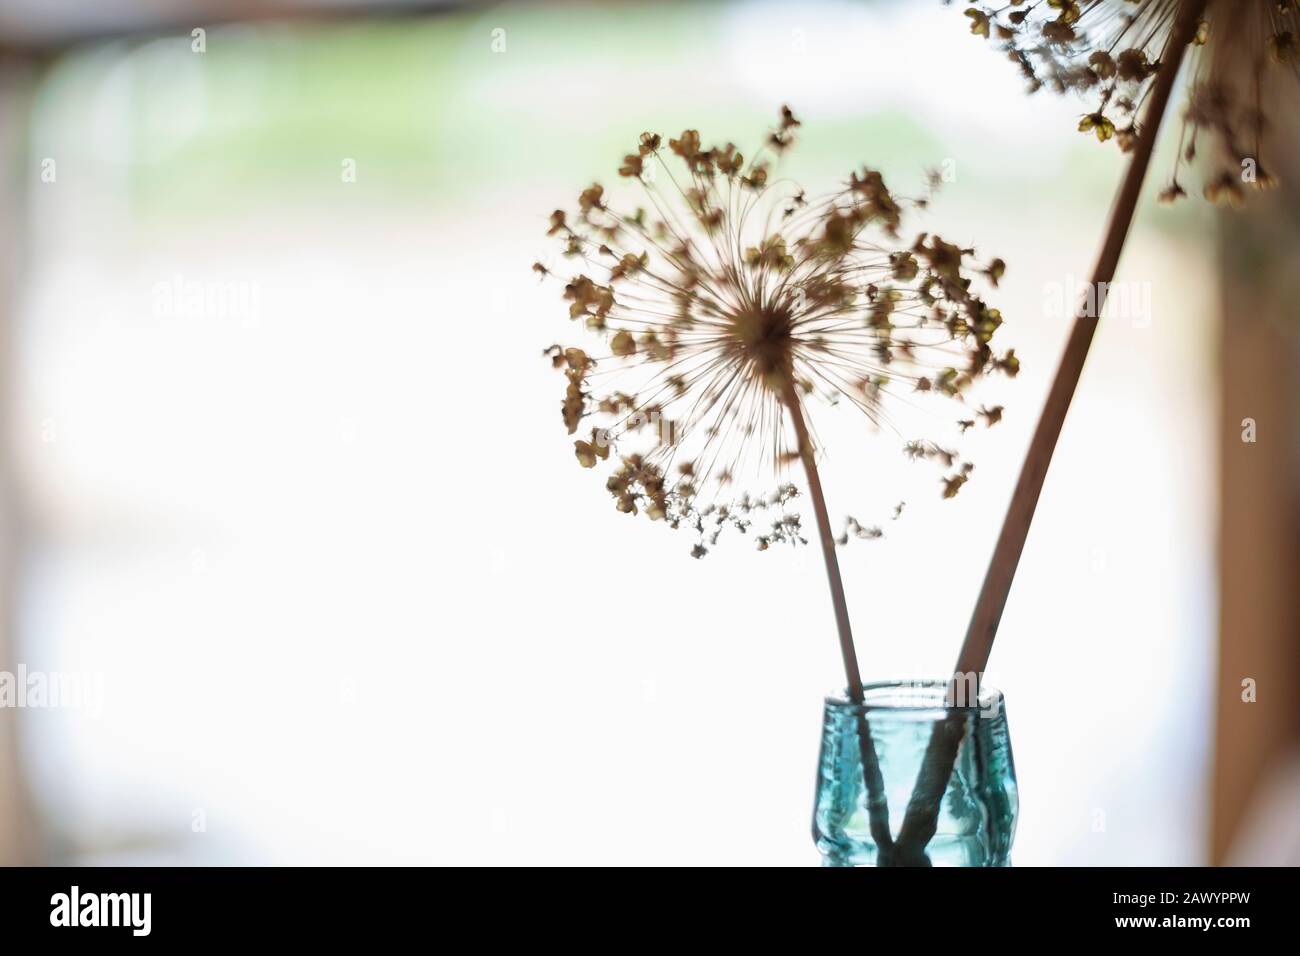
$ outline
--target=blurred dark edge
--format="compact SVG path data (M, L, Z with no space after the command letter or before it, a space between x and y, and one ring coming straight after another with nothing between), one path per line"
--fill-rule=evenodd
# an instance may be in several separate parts
M33 71L26 62L0 56L0 446L5 450L0 455L0 671L14 672L16 657L15 560L22 532L14 463L8 449L13 447L10 432L14 425L12 409L15 385L12 311L18 297L19 276L23 274L25 221L28 211L25 199L27 112L34 83ZM25 864L41 862L41 842L36 831L36 816L32 813L18 748L19 709L0 706L0 864Z
M1211 861L1300 865L1300 124L1295 109L1298 92L1286 86L1265 109L1278 189L1251 195L1242 210L1226 210L1220 217L1220 378L1219 651L1212 796ZM1255 420L1256 442L1242 441L1244 419ZM1243 701L1243 680L1255 681L1255 703Z

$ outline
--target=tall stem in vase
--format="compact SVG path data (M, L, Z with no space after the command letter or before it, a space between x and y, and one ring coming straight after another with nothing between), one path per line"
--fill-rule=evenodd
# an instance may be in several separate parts
M834 610L849 699L856 705L864 704L864 693L833 534L812 443L792 375L786 373L782 388L782 400L791 416L814 510L823 557ZM882 774L864 709L859 708L857 712L859 746L872 836L883 857L889 856L893 846Z
M1083 369L1109 287L1114 278L1176 78L1206 5L1206 0L1184 0L1179 9L1166 56L1150 95L1131 161L1114 200L1102 246L1091 278L1095 307L1078 310L1067 344L1028 450L957 661L948 701L955 704L969 674L979 679L985 669L1057 441ZM933 733L899 833L899 856L906 857L920 853L934 834L941 803L961 742L952 718L937 725Z

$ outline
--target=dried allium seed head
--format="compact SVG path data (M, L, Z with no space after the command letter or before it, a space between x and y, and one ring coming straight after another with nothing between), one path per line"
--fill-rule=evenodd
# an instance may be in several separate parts
M798 492L784 474L799 455L789 410L797 406L806 419L810 398L848 404L876 423L895 392L960 401L973 380L990 371L1017 373L1015 351L995 355L990 343L1003 318L970 290L976 272L996 286L1006 267L1000 258L976 271L971 250L923 232L910 243L898 239L905 207L928 203L895 198L877 170L854 172L840 190L815 202L786 180L771 181L771 160L791 147L799 122L787 108L759 151L748 159L732 144L705 148L696 129L667 140L646 132L618 171L643 189L646 206L620 211L597 184L580 193L577 213L553 212L549 231L578 270L563 286L569 314L599 344L589 349L554 345L545 352L567 380L561 413L579 464L588 469L609 460L614 468L604 485L618 510L693 528L701 536L693 554L702 556L727 526L743 531L762 518L756 546L802 541L799 517L785 509ZM946 468L941 492L951 498L973 467L932 441L914 440L904 450ZM736 490L737 483L761 479L776 490L757 497ZM878 537L880 531L849 521L845 536ZM979 412L989 426L1001 418L1001 406ZM547 279L554 271L538 262L533 268ZM959 420L963 431L975 421L968 411Z
M1200 135L1212 136L1224 165L1203 188L1206 198L1239 204L1247 188L1266 188L1275 184L1266 153L1269 111L1277 102L1300 107L1300 11L1297 0L1209 0L1193 41L1192 84L1179 153L1169 186L1160 195L1167 202L1186 195L1177 178L1180 166L1196 157ZM1009 5L967 8L973 34L996 39L1029 80L1031 91L1046 85L1060 92L1075 91L1097 99L1097 109L1082 116L1078 129L1105 141L1113 138L1126 152L1135 146L1137 113L1166 54L1180 0L1049 0L1035 3L1013 0Z

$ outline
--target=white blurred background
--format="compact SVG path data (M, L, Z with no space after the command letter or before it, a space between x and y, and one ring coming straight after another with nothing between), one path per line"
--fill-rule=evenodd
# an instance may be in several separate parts
M935 204L933 227L1009 263L997 304L1024 373L997 393L1005 420L970 445L979 468L955 501L941 502L933 473L915 470L904 519L841 552L866 677L940 676L950 668L1069 320L1046 307L1052 289L1089 271L1122 156L1075 132L1078 103L1024 93L1015 67L968 32L960 10L935 3L506 5L369 25L213 27L196 55L188 33L85 46L53 63L35 90L27 162L57 161L57 181L31 185L28 252L17 317L9 438L21 495L17 650L28 669L103 675L103 708L22 712L22 754L35 804L63 859L90 862L816 864L809 832L822 696L840 686L833 622L816 551L755 553L737 541L693 562L689 536L615 513L597 475L577 469L557 411L562 386L540 349L574 334L555 288L538 284L528 265L551 252L545 216L596 177L608 181L643 128L751 143L788 101L805 123L789 168L815 194L866 161L903 189L948 159L958 173ZM1152 289L1150 316L1104 321L1062 439L995 648L988 680L1005 691L1023 805L1013 861L1035 864L1195 864L1207 859L1206 781L1215 623L1211 223L1202 207L1154 205L1169 154L1158 158L1119 277ZM833 444L825 466L832 511L883 515L898 497L863 485L864 471Z

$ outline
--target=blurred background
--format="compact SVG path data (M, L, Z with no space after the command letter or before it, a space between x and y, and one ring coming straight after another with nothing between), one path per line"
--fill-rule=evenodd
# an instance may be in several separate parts
M1077 132L1078 102L1024 94L1016 68L970 33L959 9L931 2L417 4L8 0L0 8L0 326L3 437L0 670L63 682L66 700L0 708L0 863L816 864L809 832L822 697L839 686L833 621L815 551L756 553L736 542L693 562L688 536L614 513L596 476L576 468L556 410L562 386L540 350L571 335L564 303L528 269L551 252L545 218L595 178L611 184L619 160L645 129L754 143L788 102L805 122L788 170L815 195L865 161L914 192L930 167L952 170L927 226L1009 263L997 304L1024 372L1000 392L1004 422L973 443L978 470L957 500L941 503L930 473L914 480L905 519L841 554L866 677L940 676L950 669L1068 324L1074 287L1089 272L1123 157ZM1023 804L1013 858L1018 865L1262 863L1300 860L1300 722L1298 293L1294 262L1300 203L1286 188L1225 220L1199 199L1158 207L1175 137L1165 136L1118 277L1150 292L1148 306L1104 320L1054 462L987 677L1005 692ZM831 510L877 516L895 502L830 448L826 469Z

